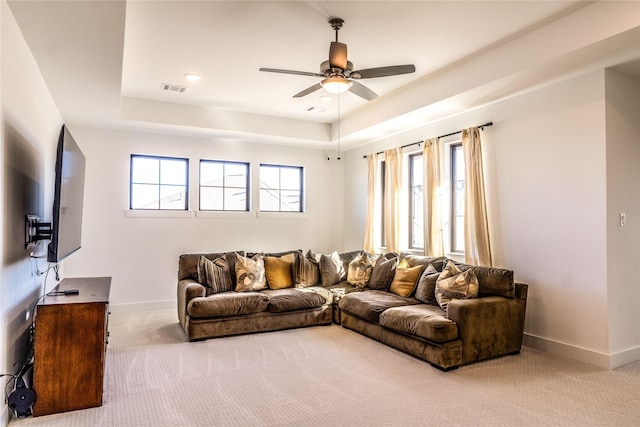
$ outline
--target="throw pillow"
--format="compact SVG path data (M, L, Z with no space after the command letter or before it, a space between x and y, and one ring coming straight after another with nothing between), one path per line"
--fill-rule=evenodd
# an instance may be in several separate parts
M362 289L367 286L370 279L373 267L369 256L364 252L349 263L347 275L347 279L348 283Z
M394 277L397 260L397 258L392 258L387 260L379 259L373 267L368 287L374 290L387 290Z
M306 287L317 286L320 282L319 262L314 254L309 250L306 255L302 256L301 254L298 255L294 264L294 283L296 287Z
M418 282L415 293L415 298L424 303L432 305L438 305L435 295L436 282L440 274L432 264L429 264L418 280Z
M256 291L266 289L266 282L263 256L256 255L252 258L249 258L238 255L235 267L237 279L235 291L239 292L248 291Z
M269 288L274 289L279 289L288 288L293 286L293 279L292 275L293 265L296 257L294 253L289 253L289 254L278 257L267 256L264 258L265 272Z
M201 255L198 265L198 282L206 286L206 295L209 295L233 290L233 283L231 279L230 269L225 257L219 257L212 261Z
M453 262L448 262L446 266L440 274L436 282L435 293L436 300L441 308L446 311L448 303L452 300L457 299L463 299L474 298L478 296L478 289L479 287L477 278L471 269L464 272L457 268Z
M330 286L341 281L344 271L342 262L337 251L335 251L329 255L322 254L319 261L321 282L322 286Z
M409 297L415 289L422 270L422 266L414 266L416 267L402 268L396 268L394 277L390 287L389 291L403 297Z

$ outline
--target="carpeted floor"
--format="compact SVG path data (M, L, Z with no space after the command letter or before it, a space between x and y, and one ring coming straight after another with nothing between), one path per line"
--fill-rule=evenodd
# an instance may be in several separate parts
M520 355L503 357L444 373L419 360L336 325L241 336L191 343L187 342L177 322L175 310L159 310L128 314L113 314L110 320L111 337L107 357L104 400L103 407L41 417L12 420L10 426L330 426L553 426L640 426L640 362L610 371L559 358L525 347Z

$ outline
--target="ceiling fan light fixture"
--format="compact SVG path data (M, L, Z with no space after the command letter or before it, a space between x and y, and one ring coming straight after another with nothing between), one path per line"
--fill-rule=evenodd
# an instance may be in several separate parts
M350 89L353 84L352 82L343 77L335 76L337 77L328 77L321 81L321 84L324 89L333 94L340 94L345 92Z

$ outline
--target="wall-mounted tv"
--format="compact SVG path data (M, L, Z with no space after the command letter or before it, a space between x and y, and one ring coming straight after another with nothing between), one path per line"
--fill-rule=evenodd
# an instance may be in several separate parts
M53 219L51 227L51 240L48 246L47 261L56 263L81 248L83 206L85 167L85 157L67 127L63 125L59 136L56 155L54 196L53 205Z

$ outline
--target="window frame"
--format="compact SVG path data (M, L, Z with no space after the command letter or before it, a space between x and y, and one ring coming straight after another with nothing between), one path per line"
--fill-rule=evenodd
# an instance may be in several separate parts
M408 224L407 246L410 251L424 251L424 227L422 238L423 246L413 246L414 220L413 216L415 200L414 199L414 188L416 187L413 180L415 167L414 160L416 158L422 158L422 163L423 183L418 187L422 187L424 196L424 156L422 152L415 152L407 154L408 171L407 188L408 210L407 220ZM424 201L422 206L423 224L424 222Z
M129 210L134 211L147 211L151 212L158 211L167 211L180 212L189 210L189 159L181 157L152 155L144 154L130 154L129 197ZM157 208L133 208L133 195L134 185L142 185L140 184L157 186L158 190L158 204ZM138 182L134 182L134 159L151 159L159 161L157 182L153 183ZM184 162L185 168L184 185L170 184L162 184L161 180L162 174L162 165L163 161L180 161ZM162 208L161 188L166 187L184 187L184 208L177 209L175 208Z
M456 164L457 155L461 155L464 162L464 152L462 146L462 141L449 144L449 168L450 190L450 206L449 219L450 225L449 230L450 246L449 251L454 254L464 254L465 250L464 245L464 228L460 231L456 225L456 215L457 213L455 207L456 195L458 192L462 192L463 201L465 188L461 190L457 190L456 179L455 179L458 172ZM462 233L463 247L461 248L456 246L456 238L460 233ZM466 188L466 171L464 171L464 185ZM466 214L463 203L463 208L462 215L463 219Z
M200 159L199 163L198 178L198 210L204 212L250 212L251 198L250 185L251 179L250 172L251 170L249 162L235 161L204 159ZM222 164L223 170L223 182L222 186L207 185L203 185L202 180L202 164L214 164ZM202 190L204 188L221 188L223 191L223 209L202 209ZM245 187L226 186L225 181L226 177L225 170L226 165L240 165L245 166L246 172L246 178ZM244 188L246 196L245 209L225 209L225 189L239 189Z
M259 166L258 178L259 182L258 193L258 212L265 213L305 213L305 185L304 166L299 166L278 164L266 163L260 163ZM295 190L282 188L282 169L294 169L299 170L299 190ZM262 167L269 168L278 168L279 172L279 187L276 189L263 187L262 180ZM284 191L299 191L299 210L282 210L282 197L281 192ZM278 210L267 210L262 207L262 190L273 190L280 192L278 199Z

